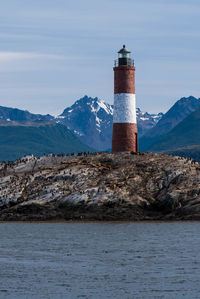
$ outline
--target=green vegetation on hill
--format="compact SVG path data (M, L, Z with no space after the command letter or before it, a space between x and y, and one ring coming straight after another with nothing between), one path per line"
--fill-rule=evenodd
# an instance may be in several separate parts
M198 110L192 113L187 117L168 133L159 138L148 150L154 152L162 152L171 153L184 156L192 157L196 159L200 159L200 108Z
M32 126L28 127L22 126L0 126L0 161L4 161L13 160L20 158L25 155L34 154L32 155L39 156L44 154L52 153L56 154L63 153L67 154L87 151L91 151L91 148L84 144L75 136L63 125L58 124L56 125L47 125L36 127Z

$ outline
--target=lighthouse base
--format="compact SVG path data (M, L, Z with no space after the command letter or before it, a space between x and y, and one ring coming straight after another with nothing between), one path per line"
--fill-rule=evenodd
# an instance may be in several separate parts
M138 152L138 143L137 128L137 124L135 123L114 123L113 126L112 145L112 152L122 152L129 151Z

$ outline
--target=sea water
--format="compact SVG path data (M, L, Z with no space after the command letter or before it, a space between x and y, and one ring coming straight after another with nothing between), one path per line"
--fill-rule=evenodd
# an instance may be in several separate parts
M171 298L200 298L200 222L143 223L103 223L0 223L0 298L93 298L121 298Z

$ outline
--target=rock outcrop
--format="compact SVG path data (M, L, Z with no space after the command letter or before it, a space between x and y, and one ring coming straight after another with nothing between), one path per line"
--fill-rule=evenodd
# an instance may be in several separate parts
M13 162L0 164L0 220L82 220L200 220L200 164L188 159L156 154L112 153L84 154L65 156L48 155L38 158L31 156Z

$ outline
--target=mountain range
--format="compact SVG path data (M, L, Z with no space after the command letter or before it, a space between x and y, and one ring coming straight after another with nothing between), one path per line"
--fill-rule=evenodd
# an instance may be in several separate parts
M14 108L9 108L0 106L0 136L1 140L0 155L0 160L8 158L10 159L29 153L37 154L53 152L58 153L65 153L87 151L94 149L98 151L106 151L111 149L112 128L113 116L113 106L97 98L93 98L85 96L75 102L71 107L67 107L61 114L56 117L49 115L34 114L29 112ZM152 114L144 112L137 108L137 119L140 151L166 152L174 154L178 153L191 156L191 151L194 158L198 157L197 149L200 143L195 132L199 127L199 122L197 115L192 116L194 112L200 110L200 99L191 96L187 98L181 98L165 113ZM195 125L190 131L191 138L188 139L187 133L191 127L190 123L194 124L190 117L195 117ZM16 140L20 140L19 148ZM6 139L6 135L12 137ZM34 145L32 141L34 135ZM177 142L173 142L174 138Z
M180 123L167 133L162 135L154 144L149 147L149 151L154 152L158 152L170 154L174 154L184 156L188 156L192 157L197 160L200 160L200 108L190 114L185 118Z
M99 151L105 151L111 148L112 133L113 117L113 105L108 104L97 98L93 98L86 96L78 100L70 107L65 109L63 113L56 118L56 122L66 125L81 141L85 143L89 146L94 148ZM162 117L164 113L152 114L146 112L142 112L138 107L136 113L137 113L138 131L139 136L143 136L148 130L153 128Z
M177 101L162 117L158 122L155 127L149 130L141 137L140 142L140 150L143 151L149 151L154 143L157 143L160 137L168 133L189 115L193 112L200 108L200 99L191 96L187 98L184 97Z
M33 114L27 111L20 110L15 108L9 108L0 106L0 130L2 126L32 126L32 127L46 124L47 125L54 123L57 124L61 124L65 126L77 137L84 143L90 147L94 148L98 151L105 151L112 148L111 147L113 116L113 105L108 104L97 98L93 98L85 96L75 102L72 106L65 109L61 114L56 117L49 115ZM138 130L139 136L143 136L149 129L153 128L162 117L164 113L152 114L147 112L143 112L137 107L137 114Z

